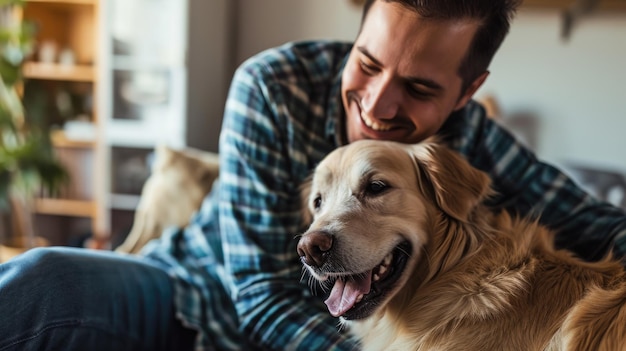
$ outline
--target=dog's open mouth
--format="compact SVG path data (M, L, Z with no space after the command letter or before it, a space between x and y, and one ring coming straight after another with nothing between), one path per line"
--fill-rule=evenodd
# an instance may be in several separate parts
M346 319L352 320L365 318L369 316L387 295L395 285L405 268L407 260L411 253L411 246L409 242L405 241L399 245L383 259L383 261L371 270L357 274L342 276L336 279L328 297L325 302L329 311L333 316L337 317L341 316Z

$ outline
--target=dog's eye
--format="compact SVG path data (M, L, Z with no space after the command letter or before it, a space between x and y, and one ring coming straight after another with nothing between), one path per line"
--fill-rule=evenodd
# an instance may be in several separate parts
M320 208L322 200L321 196L319 194L313 201L313 205L314 209L316 209Z
M366 190L368 193L376 195L382 192L388 188L387 184L384 182L379 180L375 180L368 183Z

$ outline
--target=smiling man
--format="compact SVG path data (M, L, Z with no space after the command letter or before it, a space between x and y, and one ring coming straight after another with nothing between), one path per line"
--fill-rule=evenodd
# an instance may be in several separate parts
M470 98L488 76L488 65L507 33L518 0L367 0L360 30L354 43L323 41L290 43L261 53L243 63L234 76L227 101L220 141L220 178L188 228L165 232L162 238L146 247L141 258L127 258L114 253L96 253L67 249L35 249L0 267L0 315L13 322L0 324L0 350L56 349L75 350L181 350L194 342L199 349L352 350L359 346L337 330L337 320L328 313L322 297L312 295L306 282L301 282L302 266L296 250L297 235L305 230L300 211L299 185L326 155L341 145L361 139L392 140L413 144L435 134L490 176L498 193L491 204L520 214L537 216L540 221L558 232L557 243L588 259L597 259L612 249L620 256L626 247L626 216L622 210L599 202L581 190L557 169L543 163L485 115L484 109Z
M459 71L481 23L478 19L468 17L450 20L435 17L427 18L398 4L373 3L350 54L342 75L342 98L347 118L347 137L350 142L361 139L385 139L411 143L418 142L437 132L453 111L463 108L488 75L486 68L468 84L464 83Z

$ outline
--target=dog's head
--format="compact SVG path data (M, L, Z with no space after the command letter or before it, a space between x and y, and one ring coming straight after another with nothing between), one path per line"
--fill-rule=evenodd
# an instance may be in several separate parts
M307 270L330 292L326 303L331 314L347 320L363 319L380 310L401 290L413 272L423 248L429 242L432 231L433 217L443 215L459 221L466 221L472 210L489 193L489 179L485 174L475 169L457 154L432 140L417 145L409 145L392 142L364 140L349 144L332 152L318 166L304 192L310 217L311 224L298 243L298 253Z

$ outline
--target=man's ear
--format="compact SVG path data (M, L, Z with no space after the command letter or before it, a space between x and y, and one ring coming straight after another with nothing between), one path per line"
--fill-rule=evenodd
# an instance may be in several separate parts
M467 103L473 96L479 88L480 88L487 78L489 74L489 71L485 71L470 84L462 94L457 103L454 109L455 111L465 106Z
M491 194L490 179L487 174L471 166L461 155L438 143L428 143L423 145L417 144L412 155L418 176L418 186L426 196L432 198L440 209L448 215L461 221L466 221L469 215L476 206Z

